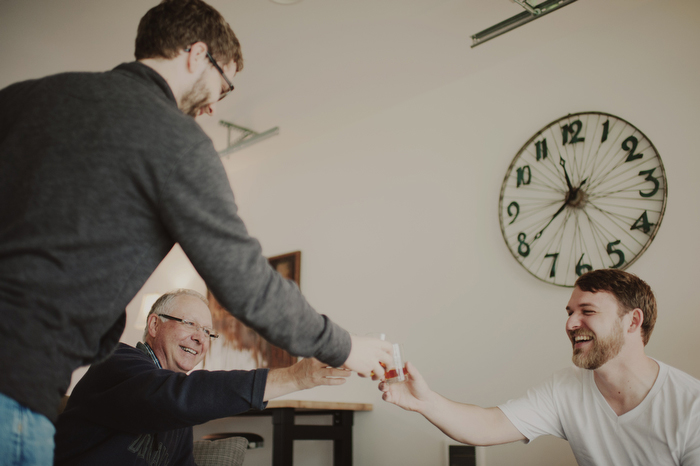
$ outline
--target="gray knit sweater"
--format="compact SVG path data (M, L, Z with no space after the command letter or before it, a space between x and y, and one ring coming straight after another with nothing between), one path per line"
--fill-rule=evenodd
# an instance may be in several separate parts
M175 243L179 243L200 275L223 306L275 344L297 355L314 356L334 366L341 365L350 353L350 335L311 308L293 282L281 278L269 267L258 242L249 236L239 216L226 174L211 141L193 119L180 112L169 86L159 74L141 63L128 63L104 73L66 73L14 84L0 91L0 392L54 420L61 395L66 391L74 368L105 358L115 347L125 325L125 307Z

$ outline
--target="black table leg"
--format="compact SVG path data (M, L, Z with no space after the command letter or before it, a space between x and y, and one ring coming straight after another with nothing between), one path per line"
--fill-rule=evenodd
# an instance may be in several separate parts
M273 439L272 466L293 466L293 446L295 440L333 440L333 466L353 466L353 442L352 433L354 411L336 410L329 412L310 411L304 412L295 412L294 408L273 408ZM295 425L295 415L324 415L333 414L333 426Z
M352 456L353 452L352 441L353 415L353 411L336 411L333 416L334 427L340 431L338 436L334 441L334 466L352 466L353 461Z
M273 417L273 451L272 466L292 466L293 462L294 421L295 417L294 408L280 408L274 410Z

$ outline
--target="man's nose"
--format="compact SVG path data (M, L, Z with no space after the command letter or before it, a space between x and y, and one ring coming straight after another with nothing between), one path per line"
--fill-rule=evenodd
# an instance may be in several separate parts
M203 329L197 329L191 336L192 339L197 342L201 344L205 341L206 335Z
M566 325L566 329L567 331L574 330L580 327L580 318L575 312L568 317Z
M206 114L210 116L214 115L214 107L215 103L211 103L213 104L208 104L200 109L198 115L198 116L201 115Z

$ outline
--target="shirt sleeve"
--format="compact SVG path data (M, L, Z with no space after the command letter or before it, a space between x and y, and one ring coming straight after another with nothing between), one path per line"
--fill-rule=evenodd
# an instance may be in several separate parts
M351 343L349 334L326 316L318 313L307 302L294 282L283 278L271 268L263 255L259 242L250 236L239 215L229 181L219 157L210 141L206 140L184 153L169 174L161 192L159 209L163 222L175 241L179 243L198 272L219 302L234 316L260 333L265 339L295 355L316 358L333 366L341 366L349 356Z
M137 434L170 430L197 425L211 420L234 415L254 409L263 409L267 405L263 401L268 369L249 371L209 371L199 370L186 374L157 368L149 357L132 348L125 349L121 347L114 356L103 363L92 366L74 389L64 413L63 423L76 418L119 431Z
M528 390L523 397L509 400L504 404L498 406L519 431L527 438L526 444L542 435L552 435L563 439L567 439L556 408L556 403L554 395L554 378Z
M683 454L680 460L680 466L700 466L700 402L696 402L691 410L691 414L688 419L687 430L685 436L686 442Z

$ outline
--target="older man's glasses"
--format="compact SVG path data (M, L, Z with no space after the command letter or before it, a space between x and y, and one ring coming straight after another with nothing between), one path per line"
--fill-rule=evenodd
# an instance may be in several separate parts
M168 319L179 323L189 330L192 334L198 331L202 331L206 336L213 340L219 337L219 334L214 333L213 329L206 327L200 326L193 322L172 316L165 314L156 314L160 317Z

